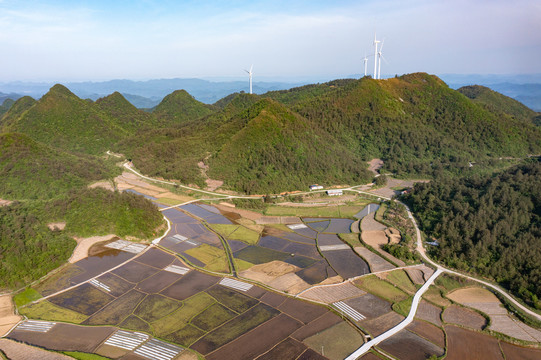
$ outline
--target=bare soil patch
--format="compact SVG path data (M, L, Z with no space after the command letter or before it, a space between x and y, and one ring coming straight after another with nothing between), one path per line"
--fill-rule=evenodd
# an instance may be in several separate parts
M0 199L0 207L4 206L8 206L12 204L14 202L9 200Z
M304 340L304 344L308 345L312 349L319 353L323 352L326 358L334 360L342 360L358 348L364 341L363 337L351 326L344 322L342 322L315 335Z
M368 162L368 170L375 174L373 175L377 175L379 174L379 170L384 164L383 160L382 160L378 158L375 158Z
M374 216L376 212L371 212L361 220L361 231L384 231L386 230L386 226L382 224L375 220Z
M443 315L443 320L448 323L460 325L471 328L477 330L482 330L486 325L486 319L479 314L469 309L460 307L455 305L451 305L444 310Z
M291 294L297 294L306 289L310 287L310 284L309 284L303 280L297 275L293 273L288 273L290 274L283 275L269 282L268 285L274 288L285 292Z
M500 342L500 345L504 353L507 360L536 360L541 359L541 349L527 348L510 344L505 342Z
M368 320L364 320L360 323L362 328L366 329L373 337L377 336L381 334L395 326L402 321L404 317L393 311L373 319Z
M206 357L206 359L211 360L233 359L246 360L253 359L272 348L275 344L280 342L289 336L289 335L302 326L302 323L284 314L281 314L235 340L229 343Z
M0 296L0 336L2 336L6 333L16 324L22 319L22 317L14 313L14 306L11 299L11 295Z
M442 310L439 308L423 300L422 299L417 310L416 315L417 318L430 322L438 326L442 326L441 315Z
M205 290L218 282L220 278L209 275L204 274L196 271L191 271L185 275L179 280L169 287L162 291L162 295L163 294L178 300L183 300L197 293Z
M285 302L281 304L278 308L281 311L294 318L295 319L307 324L323 315L328 311L325 307L312 304L306 302L291 298L287 298Z
M64 222L55 222L47 224L48 228L52 231L64 230L66 225L66 223Z
M239 215L243 218L255 221L262 218L264 216L261 214L253 211L242 209L237 208L230 204L225 203L221 203L219 204L214 206L222 212L231 212L235 213Z
M458 289L447 294L446 296L452 300L461 304L470 303L500 303L499 299L495 295L489 291L485 289L477 287L470 287Z
M426 359L433 355L442 356L444 353L444 349L423 338L407 330L402 330L397 334L379 344L379 347L390 354L401 360L409 360Z
M523 323L518 320L514 319L507 315L490 315L492 321L491 322L490 329L504 334L517 339L534 342L541 342L541 331L533 328Z
M445 326L445 331L447 335L447 351L446 360L482 359L503 360L497 339L493 337L473 331L450 325Z
M163 251L156 248L151 248L143 254L136 259L136 261L147 265L162 269L171 264L175 259L175 257Z
M335 285L318 286L310 289L302 293L300 297L310 300L314 300L318 302L328 303L326 304L332 303L346 299L361 296L367 293L349 282L339 284Z
M291 337L301 341L337 324L343 321L340 317L329 311L327 313L294 332Z
M435 344L441 348L445 348L445 339L444 332L440 328L433 325L427 322L418 320L414 320L409 326L408 324L407 330L411 331Z
M28 345L17 342L12 340L6 339L0 339L0 350L5 353L8 359L15 360L31 359L50 360L68 360L72 359L71 357L61 354L48 351Z
M369 265L371 271L376 272L390 270L396 267L384 259L380 256L376 254L364 247L355 247L354 250L362 257L366 260Z
M362 296L346 300L345 303L362 314L368 319L376 318L387 313L392 310L391 307L391 303L381 299L380 298L369 293Z
M145 279L158 272L159 270L150 266L139 263L135 261L131 261L112 271L113 274L117 275L130 282L137 283Z
M288 274L293 273L300 270L300 268L294 265L286 263L282 261L275 260L270 262L253 266L249 269L243 271L239 273L240 276L245 278L250 279L261 282L265 284L269 284L276 279L284 275Z
M73 252L73 253L69 260L70 263L74 263L89 256L89 249L95 244L101 242L112 240L117 237L113 233L108 235L100 236L95 236L87 238L75 238L77 245Z
M283 341L266 353L258 357L257 356L257 360L265 360L288 359L295 359L304 352L307 348L305 345L298 341L291 338L287 338L287 339Z
M405 269L405 270L409 277L413 282L415 284L421 285L424 284L425 280L424 279L424 274L421 270L414 268L407 268L409 269Z

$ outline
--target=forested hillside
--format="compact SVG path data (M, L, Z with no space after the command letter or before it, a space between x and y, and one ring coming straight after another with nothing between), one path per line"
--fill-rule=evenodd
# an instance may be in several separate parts
M535 159L496 175L459 179L439 178L429 183L420 183L415 185L413 192L405 197L419 221L420 227L430 237L437 239L439 246L430 247L431 254L440 262L457 269L479 274L493 279L511 290L531 305L541 309L541 234L541 159Z

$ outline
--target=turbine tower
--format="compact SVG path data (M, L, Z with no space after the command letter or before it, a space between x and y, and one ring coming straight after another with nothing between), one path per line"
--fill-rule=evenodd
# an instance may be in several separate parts
M384 39L381 43L381 46L377 54L378 54L378 79L381 79L381 58L383 57L382 53L382 49L384 44Z
M364 62L364 75L366 78L367 72L367 66L368 58L365 53L365 56L363 60Z
M249 93L252 94L252 77L253 71L252 73L253 68L253 64L252 64L249 71L248 70L244 70L248 73L249 77L250 90Z
M378 54L378 43L380 43L381 42L376 39L376 35L375 33L374 40L375 51L374 56L375 60L374 65L374 79L377 79L377 68L378 60L377 62Z

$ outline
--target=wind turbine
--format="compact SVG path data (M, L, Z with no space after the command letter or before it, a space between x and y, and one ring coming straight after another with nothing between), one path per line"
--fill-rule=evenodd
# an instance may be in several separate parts
M250 91L249 93L252 94L252 77L253 71L252 73L253 68L253 64L252 64L249 71L247 70L243 70L246 71L248 73L249 77Z
M383 57L382 53L382 49L384 44L384 39L381 43L381 46L378 53L378 79L381 79L381 58Z
M374 55L375 59L374 66L374 79L377 79L377 68L378 60L377 62L378 52L378 43L380 43L381 42L376 39L376 35L375 33L374 40L375 51Z
M364 62L364 75L366 78L367 72L367 66L368 58L365 53L365 56L363 60Z

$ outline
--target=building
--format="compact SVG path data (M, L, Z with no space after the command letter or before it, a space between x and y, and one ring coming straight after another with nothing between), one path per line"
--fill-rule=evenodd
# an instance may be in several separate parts
M327 190L326 193L329 196L338 196L343 195L343 191L340 189L335 189L331 190Z
M309 186L310 191L318 190L322 190L323 188L323 186L316 184L312 185Z

